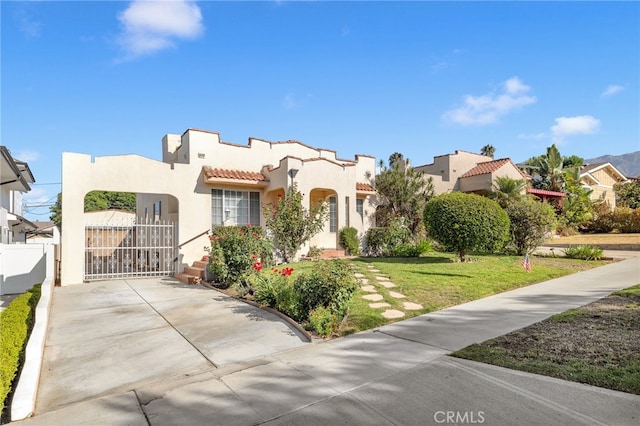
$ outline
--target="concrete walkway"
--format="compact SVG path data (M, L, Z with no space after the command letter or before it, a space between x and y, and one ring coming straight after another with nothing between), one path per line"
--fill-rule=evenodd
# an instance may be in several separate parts
M88 323L80 312L68 320L68 329L53 329L49 339L58 342L45 355L51 377L43 381L36 416L21 422L28 425L60 424L205 425L306 424L400 425L463 424L511 425L638 425L640 421L640 397L632 395L448 357L451 351L504 334L570 308L590 303L616 290L640 283L640 257L635 257L614 264L512 291L331 341L302 344L289 340L290 348L272 349L271 354L215 365L216 356L196 349L185 331L183 340L164 331L145 345L132 343L157 329L150 327L136 331L134 325L142 320L134 302L119 304L124 322L122 335L133 334L130 345L122 344L118 335L101 336L99 330L118 315L107 307L95 306L105 310L104 316ZM104 341L101 348L112 353L114 361L106 363L77 363L72 368L84 373L77 384L65 378L72 366L58 369L55 362L83 350L83 341L91 336ZM183 316L194 310L193 321L208 310L200 306L201 301L213 296L201 289L192 289L199 295L173 316L166 314L169 321L184 325ZM53 316L59 315L72 298L86 298L80 286L57 290ZM52 396L71 386L76 394L84 392L86 401L76 404ZM157 302L169 311L176 298ZM120 295L116 293L109 300L127 297L124 284ZM202 319L202 328L211 329L210 319ZM103 287L93 284L95 292L105 292ZM205 347L207 340L203 339L195 347ZM164 292L169 295L174 291L168 287ZM127 331L125 322L135 329ZM152 285L144 280L139 286ZM192 336L204 337L195 331Z

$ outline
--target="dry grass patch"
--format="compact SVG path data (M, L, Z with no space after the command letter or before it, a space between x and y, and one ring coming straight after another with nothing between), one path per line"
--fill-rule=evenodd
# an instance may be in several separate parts
M640 395L640 285L618 292L600 300L576 309L571 309L541 322L478 345L472 345L453 354L455 356L528 372L550 376Z

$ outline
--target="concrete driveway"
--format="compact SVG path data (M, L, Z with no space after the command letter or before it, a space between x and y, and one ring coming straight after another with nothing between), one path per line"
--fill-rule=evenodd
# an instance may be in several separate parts
M44 359L36 406L36 414L53 410L69 404L153 384L159 382L178 380L306 344L306 339L285 322L274 315L223 295L217 291L198 285L183 285L172 279L156 278L97 282L55 289L44 355Z

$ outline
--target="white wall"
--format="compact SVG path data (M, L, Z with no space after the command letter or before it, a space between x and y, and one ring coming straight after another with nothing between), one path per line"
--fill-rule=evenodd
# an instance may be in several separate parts
M29 289L34 285L43 282L46 276L46 259L47 245L43 244L0 244L0 294L18 294L23 293Z

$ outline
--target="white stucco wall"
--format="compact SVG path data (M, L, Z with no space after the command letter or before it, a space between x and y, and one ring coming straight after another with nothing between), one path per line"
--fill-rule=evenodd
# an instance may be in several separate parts
M291 169L299 170L294 181L303 196L303 203L308 207L312 201L311 194L333 195L337 196L338 230L346 225L345 197L349 197L349 224L357 229L361 235L373 224L375 201L371 193L356 191L356 183L370 183L369 177L375 174L375 157L359 155L353 160L337 159L335 151L312 148L299 142L286 142L274 143L252 138L247 146L224 143L216 132L189 130L180 136L169 134L162 138L163 162L134 155L127 155L91 158L88 154L64 153L62 160L62 208L64 212L62 223L62 285L82 283L84 240L83 202L85 194L92 190L133 192L137 194L137 214L142 217L146 206L148 216L152 215L154 202L162 202L161 220L178 221L178 241L182 243L211 228L211 192L212 188L260 191L261 203L269 201L269 196L277 191L286 191L291 183L288 173ZM269 181L257 183L251 181L220 179L212 183L205 182L202 170L203 166L223 169L265 173ZM180 248L180 269L203 256L203 247L210 243L205 235ZM337 248L337 232L328 232L329 225L311 244L325 248ZM366 197L364 220L356 211L356 197ZM264 227L264 216L260 222Z

